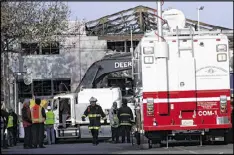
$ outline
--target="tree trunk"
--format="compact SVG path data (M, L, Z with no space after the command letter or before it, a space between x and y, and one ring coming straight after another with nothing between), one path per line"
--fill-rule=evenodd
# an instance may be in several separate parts
M8 108L9 110L10 106L10 86L9 81L10 83L9 78L9 60L8 47L9 49L8 45L8 41L7 43L7 47L5 48L7 48L5 52L4 50L3 57L4 60L3 65L3 87L4 97L4 101L6 108Z

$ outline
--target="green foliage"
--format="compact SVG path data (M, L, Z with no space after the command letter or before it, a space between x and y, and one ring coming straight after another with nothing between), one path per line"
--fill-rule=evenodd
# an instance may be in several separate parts
M68 27L68 19L70 12L68 7L65 3L61 2L35 2L23 1L21 2L2 2L1 5L1 51L6 51L7 41L9 45L18 42L40 42L41 44L46 46L47 42L59 41L63 38L57 36L62 33L67 31Z

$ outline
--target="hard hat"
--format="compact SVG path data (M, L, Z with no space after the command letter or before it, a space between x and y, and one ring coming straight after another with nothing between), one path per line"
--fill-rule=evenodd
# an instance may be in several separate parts
M91 97L89 101L90 102L97 102L97 99L95 97Z
M47 110L51 110L51 106L47 106Z

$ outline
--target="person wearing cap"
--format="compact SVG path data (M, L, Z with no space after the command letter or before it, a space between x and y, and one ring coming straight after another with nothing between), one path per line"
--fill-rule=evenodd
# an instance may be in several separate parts
M55 144L55 136L54 132L55 132L54 128L55 118L55 114L54 114L52 110L51 112L51 108L49 105L47 108L48 112L46 114L46 122L45 120L46 129L47 133L48 145ZM52 139L52 143L51 141Z
M98 135L101 124L100 120L101 116L104 120L104 124L107 124L107 121L106 116L102 109L102 107L96 104L97 100L96 98L92 97L91 97L89 101L91 105L88 106L86 110L85 110L83 115L82 117L82 121L85 121L85 118L88 117L90 122L89 125L88 129L91 130L92 138L93 136L93 142L92 140L93 145L98 145Z
M127 105L127 101L128 100L124 99L122 101L122 107L119 108L118 116L120 123L120 128L122 135L122 143L125 143L125 134L127 137L127 143L130 143L130 133L132 125L133 117L133 113L131 109Z
M32 125L32 133L33 138L32 142L33 144L33 148L37 148L38 144L40 148L45 148L45 146L43 146L44 134L44 122L46 118L46 116L45 109L40 105L41 103L41 99L37 98L35 100L35 106L34 104L31 108Z
M110 123L111 127L112 135L112 142L115 143L119 143L119 130L118 132L119 128L119 120L117 116L118 110L117 106L117 102L113 102L112 108L110 109L109 116Z

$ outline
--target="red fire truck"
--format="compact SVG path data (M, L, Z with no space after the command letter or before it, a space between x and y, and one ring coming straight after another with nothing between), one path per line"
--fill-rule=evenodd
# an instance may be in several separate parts
M227 133L231 126L230 82L229 63L228 40L227 36L222 35L220 31L194 31L193 27L180 29L177 23L175 31L165 32L161 30L148 32L144 36L133 53L133 77L135 82L136 96L136 133L137 143L140 144L140 134L148 138L149 148L151 148L153 143L161 143L162 140L166 140L168 145L168 137L175 137L178 135L200 136L200 143L207 139L212 140L216 137L224 137L224 142L227 142ZM170 12L172 14L181 14L181 12L175 10Z

